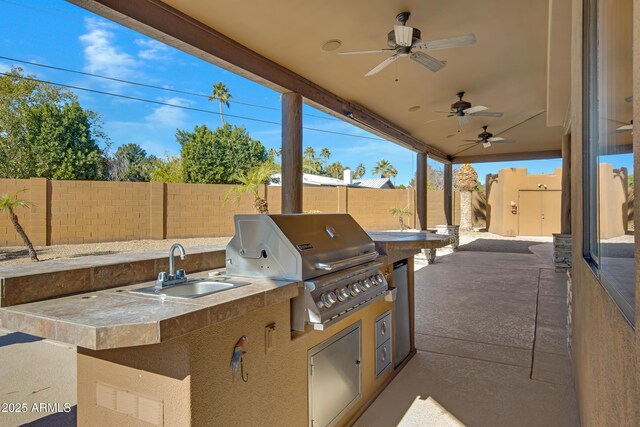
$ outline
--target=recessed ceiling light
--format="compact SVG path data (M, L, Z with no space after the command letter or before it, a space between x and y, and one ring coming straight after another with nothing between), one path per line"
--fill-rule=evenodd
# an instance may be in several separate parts
M333 51L339 48L342 44L341 40L335 39L331 40L327 40L322 46L323 51Z
M421 107L417 105L415 106L413 106L408 109L409 112L413 112L418 111Z

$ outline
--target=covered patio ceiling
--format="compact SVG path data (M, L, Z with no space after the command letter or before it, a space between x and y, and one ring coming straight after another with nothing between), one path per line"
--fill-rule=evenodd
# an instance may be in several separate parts
M366 0L350 1L329 0L318 2L291 0L266 1L250 0L231 2L204 0L142 0L134 2L111 0L70 0L84 7L282 92L299 91L308 103L416 151L428 152L439 160L457 162L559 157L562 137L569 106L571 2L556 0L492 0L473 2L461 0L433 1ZM386 48L386 36L396 23L395 16L402 11L412 12L407 25L421 30L423 42L471 33L478 39L475 45L428 52L434 57L447 63L443 69L435 73L404 57L375 75L365 78L366 73L392 53L340 56L337 52ZM469 117L470 123L459 130L457 119L437 111L448 111L460 90L465 92L465 101L489 107L489 111L504 112L503 117ZM493 144L489 149L476 144L465 150L464 140L475 138L487 124L490 132L517 141L512 144ZM328 40L341 40L338 50L328 51L322 48Z

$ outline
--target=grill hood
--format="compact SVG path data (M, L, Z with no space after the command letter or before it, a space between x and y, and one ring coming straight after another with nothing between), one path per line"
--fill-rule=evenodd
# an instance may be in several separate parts
M226 266L227 274L252 277L262 277L297 281L311 279L373 260L377 257L374 243L368 235L349 214L287 214L285 215L235 215L234 220L236 233L226 248Z

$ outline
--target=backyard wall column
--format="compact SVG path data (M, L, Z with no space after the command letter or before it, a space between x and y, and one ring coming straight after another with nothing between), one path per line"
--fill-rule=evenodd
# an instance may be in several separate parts
M417 155L416 195L416 196L417 228L421 230L426 230L427 226L426 206L427 202L427 154L422 152Z
M150 189L150 212L149 216L150 220L149 229L149 238L152 239L161 240L166 238L166 183L152 181L149 183Z
M303 196L302 143L302 97L299 93L282 93L282 169L281 173L282 179L282 191L281 195L282 199L282 213L301 213L303 208Z
M29 183L28 196L24 197L31 203L29 222L26 232L34 246L47 246L48 232L47 215L49 207L48 192L48 182L46 178L30 178Z
M563 135L562 146L562 173L561 196L561 234L571 234L571 134Z
M446 225L453 225L452 209L453 205L453 178L453 168L451 163L449 163L444 165L444 212L446 223Z

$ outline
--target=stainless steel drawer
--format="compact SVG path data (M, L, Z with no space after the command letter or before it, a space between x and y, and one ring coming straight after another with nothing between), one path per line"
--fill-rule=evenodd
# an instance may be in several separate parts
M391 338L392 330L392 323L391 312L387 312L381 316L376 320L375 329L376 332L375 345L377 349L381 344L385 342Z
M391 366L392 356L391 340L389 340L379 346L376 351L376 376L378 376L386 369Z

